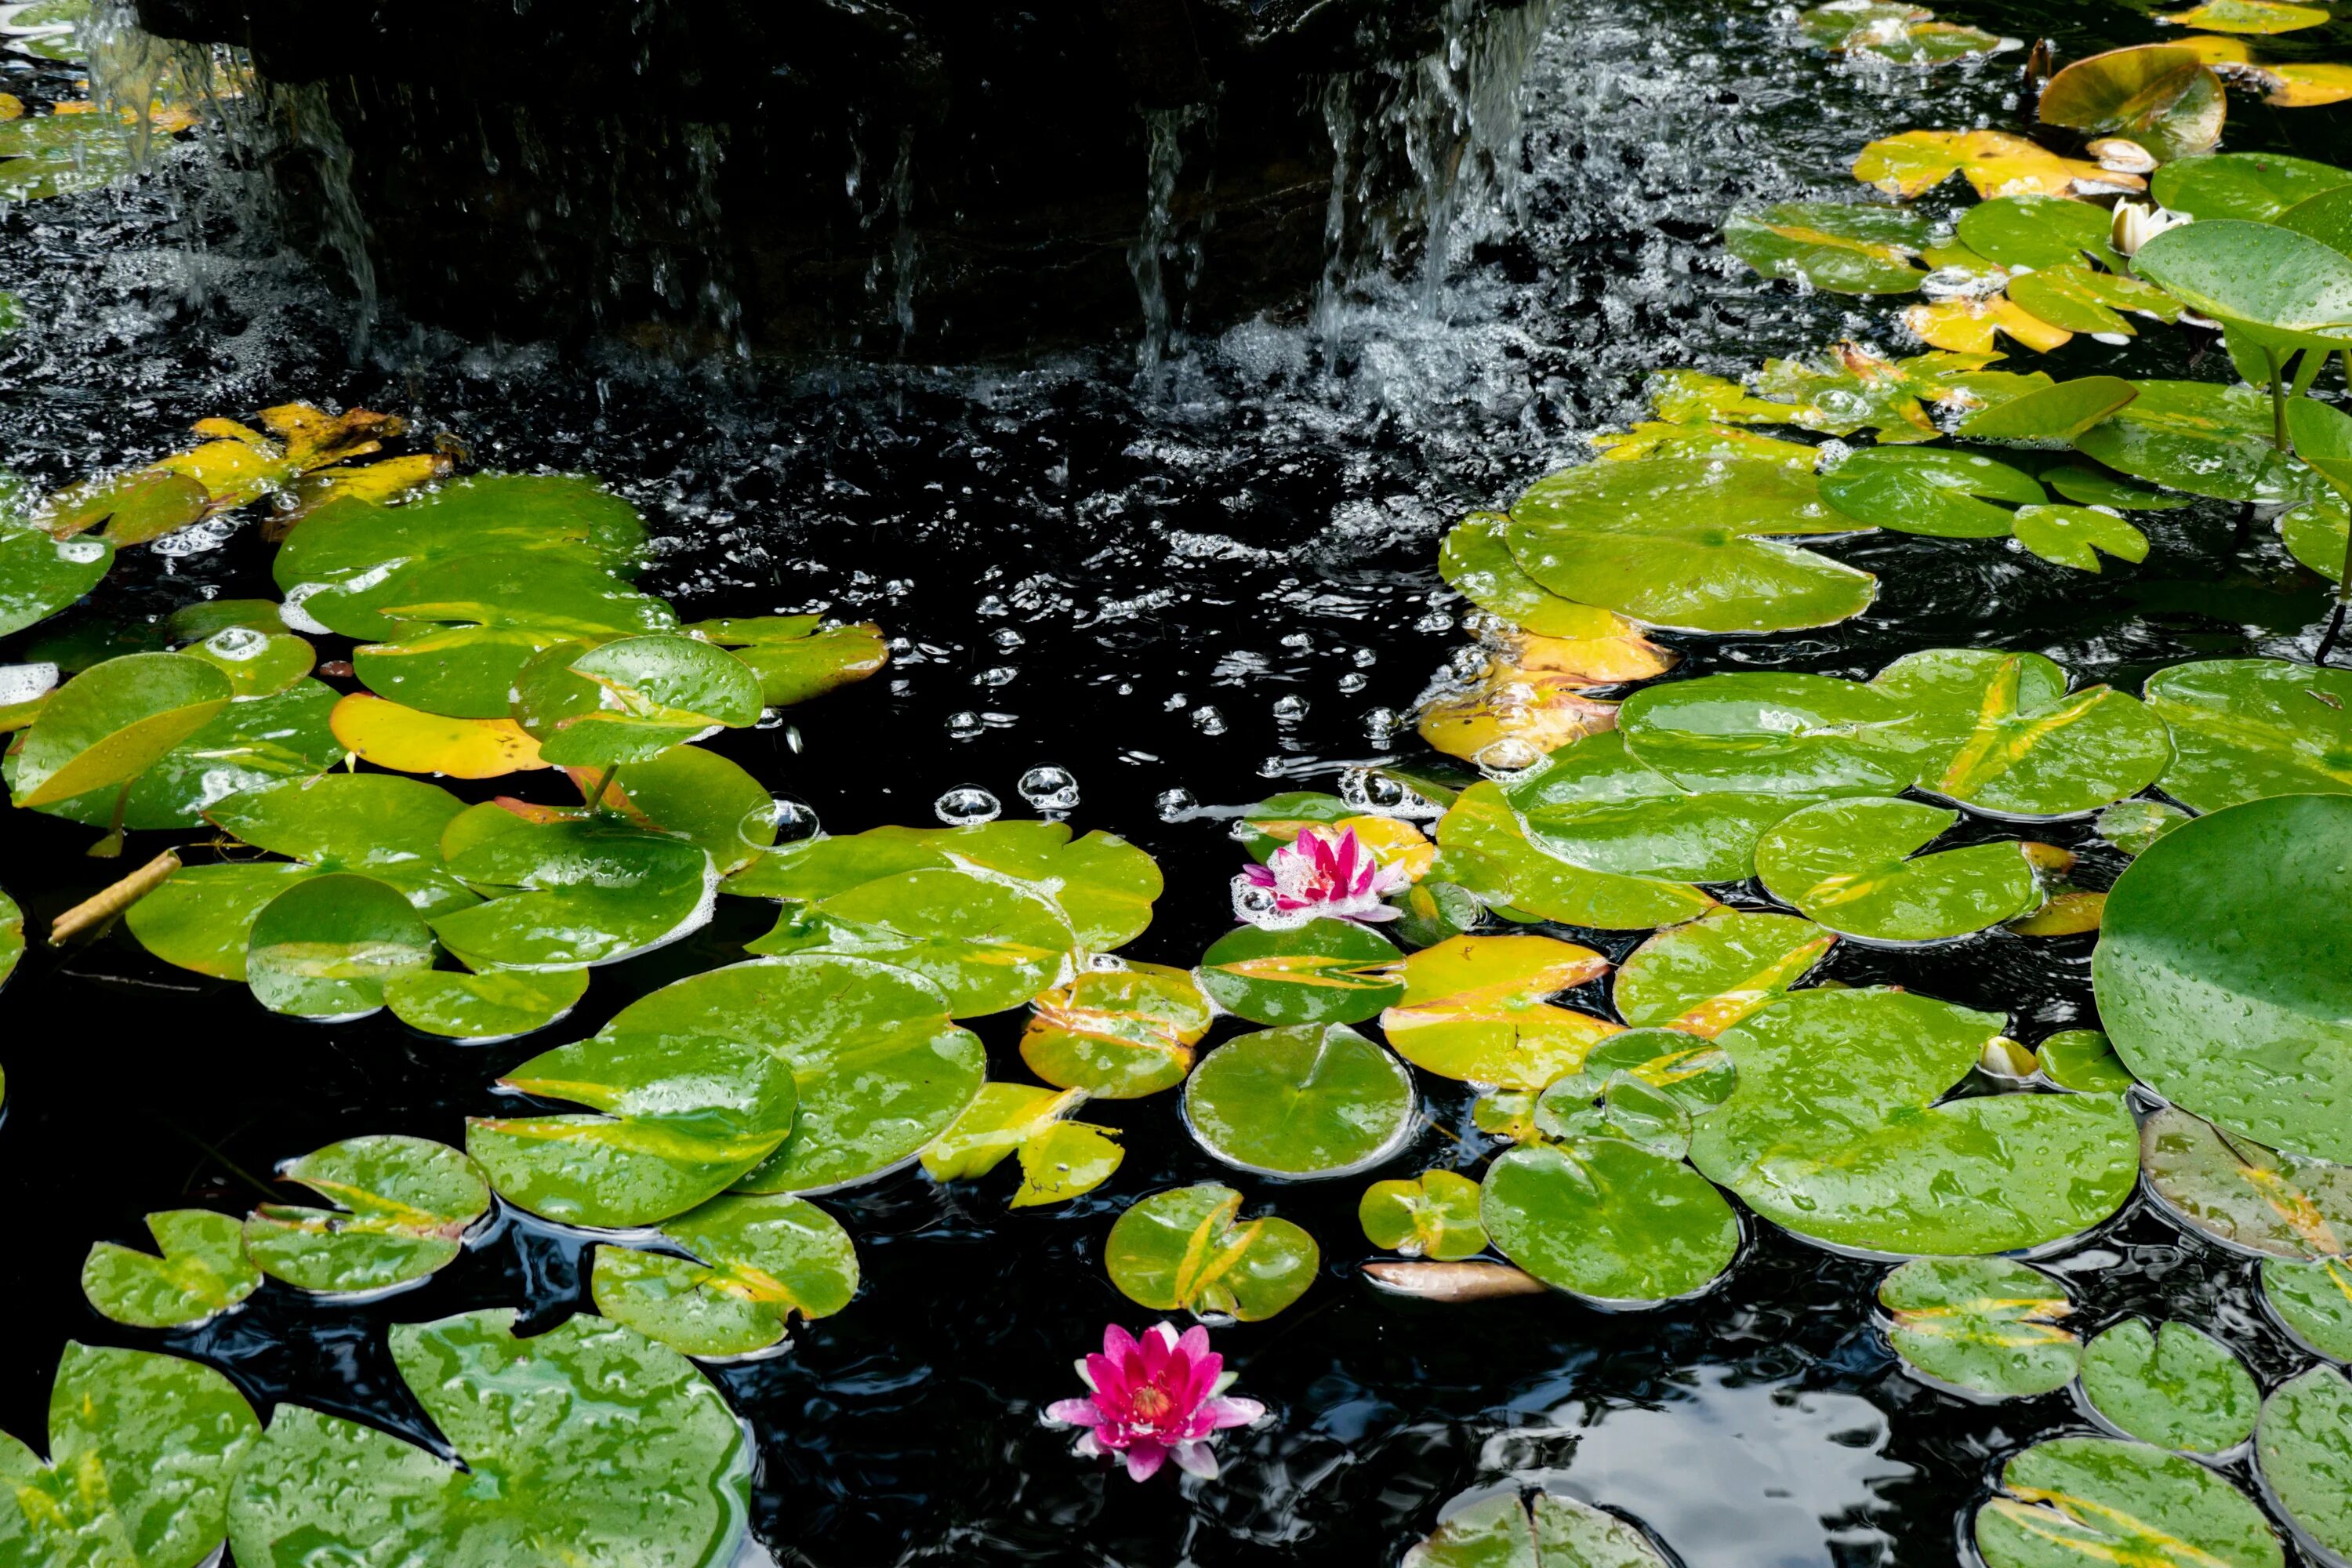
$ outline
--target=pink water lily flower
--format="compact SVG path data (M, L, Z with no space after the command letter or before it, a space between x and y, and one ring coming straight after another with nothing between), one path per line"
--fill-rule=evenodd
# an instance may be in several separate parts
M1402 866L1383 866L1349 827L1336 832L1312 826L1302 828L1294 843L1276 849L1265 864L1249 866L1232 884L1236 918L1265 929L1292 929L1320 916L1370 923L1398 919L1402 911L1382 900L1412 884L1412 873Z
M1202 1478L1214 1478L1219 1468L1207 1442L1215 1431L1253 1423L1265 1414L1259 1402L1222 1396L1234 1376L1223 1372L1223 1356L1210 1350L1206 1328L1196 1325L1181 1335L1164 1321L1136 1337L1116 1324L1106 1326L1102 1351L1077 1363L1077 1373L1092 1392L1087 1398L1055 1401L1045 1413L1051 1423L1083 1427L1073 1450L1081 1457L1121 1456L1131 1479L1147 1480L1171 1457L1180 1468Z

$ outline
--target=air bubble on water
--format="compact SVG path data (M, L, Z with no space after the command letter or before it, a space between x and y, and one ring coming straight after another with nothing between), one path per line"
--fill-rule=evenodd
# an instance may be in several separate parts
M1369 668L1377 662L1378 657L1377 651L1370 647L1358 647L1353 654L1353 662L1360 668Z
M90 538L77 538L58 542L55 548L58 559L71 563L87 564L100 560L106 554L107 547L101 541Z
M1340 774L1339 791L1343 801L1362 812L1392 813L1407 805L1412 793L1398 780L1370 768L1354 767L1344 770Z
M1156 804L1159 816L1163 822L1175 822L1181 820L1197 809L1199 804L1196 797L1188 790L1179 787L1164 791L1157 796Z
M308 598L327 589L331 584L320 583L304 583L288 590L279 606L280 620L291 630L314 636L332 636L332 629L308 613L303 606Z
M764 708L753 728L763 731L773 730L782 726L785 721L784 715L779 708Z
M1009 626L997 629L992 635L992 640L1000 647L1009 650L1024 645L1026 638L1017 629Z
M1364 723L1367 735L1376 743L1383 743L1405 727L1406 721L1397 710L1387 707L1379 707L1366 713Z
M1446 631L1454 626L1454 618L1446 610L1433 609L1424 614L1414 622L1415 630L1433 633Z
M1490 778L1506 779L1521 774L1545 761L1545 752L1528 740L1516 736L1506 736L1492 742L1476 753L1472 761Z
M205 639L202 646L215 658L234 662L242 662L256 658L268 647L269 639L267 634L251 626L229 626Z
M1019 794L1034 808L1042 812L1066 812L1076 806L1079 798L1077 783L1069 772L1056 765L1042 764L1032 768L1023 774L1016 786Z
M1237 917L1247 923L1255 923L1276 913L1278 908L1275 889L1250 881L1243 878L1236 878L1233 885L1233 906Z
M1350 694L1358 693L1367 689L1370 683L1368 677L1360 672L1349 672L1340 678L1338 683L1339 689L1344 693Z
M950 715L946 721L946 726L951 737L960 740L969 740L980 734L984 727L981 715L971 710L961 710Z
M746 844L757 847L794 843L818 836L820 822L814 806L795 796L779 795L746 813L739 824L739 835Z
M0 665L0 708L35 700L55 688L59 679L59 668L55 662L44 662Z
M975 826L992 821L1001 815L1002 805L998 798L987 790L972 785L965 785L950 789L940 795L935 803L935 812L940 821L951 826Z
M1219 710L1213 706L1205 705L1192 710L1192 718L1196 727L1204 734L1213 736L1225 733L1227 727L1226 721Z
M1310 706L1305 698L1293 694L1279 699L1273 706L1273 713L1277 721L1286 724L1297 722L1306 717Z

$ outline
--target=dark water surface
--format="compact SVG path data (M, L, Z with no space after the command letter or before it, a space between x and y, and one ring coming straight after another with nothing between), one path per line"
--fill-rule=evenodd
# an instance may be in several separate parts
M901 644L884 675L713 744L840 831L929 820L943 790L978 784L1004 798L1040 763L1076 776L1076 825L1125 833L1161 859L1170 890L1130 957L1186 964L1230 924L1224 809L1421 750L1402 715L1467 641L1433 565L1442 529L1581 454L1580 436L1633 416L1643 371L1683 363L1730 374L1855 332L1892 344L1892 309L1766 285L1721 256L1714 227L1734 202L1848 189L1845 163L1864 141L1916 126L2017 125L2012 54L1984 68L1853 72L1799 47L1765 7L1570 0L1527 64L1517 177L1468 201L1443 253L1191 342L1145 374L1129 342L1027 367L675 365L451 340L385 312L356 363L342 286L244 223L224 148L200 140L140 189L0 212L0 280L26 300L27 325L0 344L0 459L44 488L171 449L194 419L299 399L388 411L461 439L480 468L593 471L638 501L661 545L643 584L697 617L800 610L878 620ZM762 1440L754 1527L781 1563L1387 1563L1465 1494L1550 1483L1638 1516L1692 1568L1866 1568L1949 1563L2000 1460L2040 1436L2089 1427L2066 1395L1977 1406L1901 1373L1870 1320L1879 1266L1830 1256L1754 1223L1739 1264L1700 1301L1616 1317L1556 1297L1451 1309L1380 1298L1359 1279L1358 1182L1291 1184L1234 1174L1193 1147L1164 1097L1090 1105L1087 1119L1126 1127L1127 1163L1102 1190L1053 1210L1007 1213L1013 1173L942 1188L915 1171L824 1201L858 1240L865 1288L778 1360L712 1371ZM92 1239L142 1240L151 1209L249 1206L278 1162L341 1137L398 1131L457 1142L498 1073L671 979L736 960L772 910L733 899L690 941L600 972L564 1033L479 1048L415 1037L391 1018L310 1027L146 956L124 935L61 956L37 946L0 1002L0 1187L13 1209L0 1427L35 1436L65 1338L167 1347L226 1368L260 1401L287 1395L427 1436L390 1366L383 1325L520 1302L541 1326L586 1304L582 1239L517 1219L424 1289L366 1307L319 1306L278 1285L194 1333L137 1336L93 1315L75 1282ZM2150 561L2086 578L1979 542L1889 536L1830 547L1882 576L1871 615L1822 633L1690 644L1684 675L1744 663L1864 676L1910 648L1970 643L2044 651L2086 679L2126 685L2184 658L2309 653L2323 595L2263 526L2204 501L2149 521ZM1215 1178L1278 1206L1322 1242L1327 1276L1297 1307L1216 1338L1272 1421L1223 1438L1223 1477L1131 1485L1038 1424L1105 1321L1148 1321L1108 1285L1099 1253L1114 1214L1160 1185ZM2077 1297L2084 1334L2133 1311L2190 1319L2225 1338L2269 1384L2295 1363L2259 1305L2251 1264L2205 1250L2137 1207L2053 1263ZM2006 1012L2024 1040L2090 1020L2089 942L1994 938L1922 953L1839 948L1827 971ZM269 594L267 551L250 531L190 554L129 553L94 602L98 618L156 616L202 596ZM120 869L84 858L86 829L14 814L0 829L0 875L37 931ZM2057 40L2062 58L2157 31L2125 5L1952 5L1945 17ZM2233 93L2228 148L2342 156L2337 111L2271 112ZM1461 1086L1423 1079L1433 1123L1394 1171L1483 1158ZM1019 1072L1016 1013L980 1022L999 1077ZM2135 374L2184 374L2187 337L2131 351ZM2080 375L2122 357L2081 339L2039 367ZM458 791L560 799L562 780L533 773Z

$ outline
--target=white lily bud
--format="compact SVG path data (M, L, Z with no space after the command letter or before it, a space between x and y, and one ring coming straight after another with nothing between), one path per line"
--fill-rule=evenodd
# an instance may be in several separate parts
M2115 250L2126 257L2133 255L2158 235L2192 220L2186 215L2173 212L2153 205L2122 202L2115 206L2111 226L2110 244Z

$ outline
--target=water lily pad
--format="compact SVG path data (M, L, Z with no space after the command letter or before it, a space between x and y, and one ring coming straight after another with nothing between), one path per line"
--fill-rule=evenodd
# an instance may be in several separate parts
M352 692L336 702L331 721L335 739L367 763L395 771L477 780L552 765L541 758L538 742L511 719L463 719L422 712L366 692Z
M2252 1434L2262 1403L2261 1393L2242 1362L2228 1347L2187 1323L2168 1321L2153 1334L2145 1322L2132 1318L2107 1329L2092 1341L2084 1356L2081 1373L2085 1397L2100 1417L2126 1435L2162 1448L2216 1455L2238 1446Z
M1212 1005L1190 972L1160 964L1129 963L1117 969L1091 969L1033 1000L1033 1015L1021 1037L1022 1058L1045 1082L1103 1099L1136 1099L1177 1086L1191 1069L1194 1047L1213 1020Z
M2164 721L2137 699L2102 685L2069 693L2065 671L2042 656L1979 649L1935 649L1906 656L1883 670L1871 684L1919 715L1911 727L1938 761L1916 774L1916 785L1986 815L2015 820L2079 816L2128 796L2156 782L2170 760L2171 747Z
M217 632L180 650L184 656L198 658L221 669L229 678L236 699L246 702L286 690L310 674L316 661L315 650L305 639L285 633L267 633L238 626Z
M2022 1262L1985 1258L1919 1258L1898 1267L1881 1284L1877 1299L1889 1314L1886 1328L1890 1342L1906 1365L1934 1384L1991 1399L2024 1397L2053 1392L2074 1381L2083 1354L2082 1342L2057 1322L2074 1310L2063 1284Z
M2147 1445L2066 1436L2039 1444L2007 1462L2001 1475L2002 1490L1979 1510L1974 1523L1974 1542L1988 1568L2071 1568L2085 1563L2145 1563L2150 1568L2284 1568L2281 1545L2259 1510L2225 1478L2190 1459Z
M809 956L745 963L690 976L648 994L623 1009L606 1027L612 1033L717 1036L758 1046L788 1064L798 1088L799 1107L789 1139L737 1184L739 1191L814 1193L863 1180L902 1164L948 1127L981 1090L986 1056L977 1037L950 1021L944 996L913 972L862 959Z
M1739 1246L1739 1222L1715 1187L1683 1163L1605 1136L1514 1149L1495 1159L1483 1183L1482 1215L1488 1235L1504 1256L1545 1283L1595 1302L1623 1306L1646 1305L1685 1297L1706 1289L1728 1267Z
M2297 1262L2277 1258L2264 1258L2261 1275L2265 1300L2276 1317L2297 1341L2313 1352L2337 1362L2352 1362L2352 1258L2332 1258L2312 1262Z
M955 869L922 869L864 882L812 905L786 907L774 929L746 947L761 954L821 953L867 957L911 970L940 988L958 1018L993 1014L1019 1005L1059 982L1077 940L1057 905L1017 884Z
M0 635L7 635L37 624L82 598L106 575L113 561L113 546L103 539L85 538L59 542L44 530L0 520Z
M2219 142L2226 117L2226 97L2220 79L2196 51L2162 45L2147 45L2107 51L2073 61L2049 79L2039 97L2039 118L2043 123L2069 128L2094 136L2121 136L2137 143L2162 163L2208 151Z
M2023 138L1994 131L1946 132L1911 131L1869 143L1853 161L1853 177L1895 198L1907 201L1939 184L1955 174L1962 174L1981 198L2024 195L2080 195L2144 188L2138 176L2111 172L2094 163L2061 157Z
M1488 767L1513 770L1528 765L1543 755L1609 728L1615 706L1591 695L1601 688L1647 680L1672 667L1675 657L1639 635L1573 639L1515 634L1490 640L1490 655L1472 684L1444 688L1423 701L1417 716L1417 731L1436 751ZM1357 818L1359 839L1367 837L1362 825L1381 824L1393 832L1414 833L1412 825L1389 817Z
M1552 592L1654 626L1710 632L1773 631L1835 624L1866 609L1876 587L1873 575L1769 537L1853 531L1852 522L1823 503L1812 477L1780 464L1752 458L1660 458L1633 463L1601 463L1567 470L1539 482L1514 504L1505 535L1512 553L1530 577Z
M1616 1024L1548 1003L1545 999L1606 973L1606 958L1588 948L1539 935L1459 936L1416 952L1402 961L1403 995L1381 1016L1381 1027L1394 1049L1409 1062L1442 1076L1504 1088L1537 1089L1579 1067L1594 1043L1618 1031Z
M2032 391L1971 414L1960 423L1955 433L1966 438L2013 443L2070 442L2112 417L2139 395L2139 385L2117 376L2079 377Z
M438 938L471 967L556 970L614 963L676 939L709 921L717 881L709 856L693 845L662 835L604 822L525 823L448 858L448 870L488 897L487 901L437 915L432 924Z
M101 189L136 170L138 155L132 131L120 119L101 112L56 112L0 121L0 201L28 202Z
M2219 32L2265 35L2283 33L2326 24L2332 19L2331 13L2320 6L2293 4L2286 0L2206 0L2181 12L2160 14L2158 19L2179 26L2205 28Z
M1612 999L1621 1016L1633 1027L1664 1027L1711 1038L1801 982L1836 941L1834 934L1810 921L1787 915L1718 909L1649 938L1623 961L1612 986Z
M1799 203L1734 213L1722 231L1727 250L1767 277L1800 281L1832 292L1864 295L1903 293L1916 289L1925 274L1916 259L1937 242L1934 226L1926 216L1900 207L1827 203Z
M1595 1046L1577 1072L1549 1084L1537 1103L1538 1125L1551 1121L1583 1125L1588 1120L1580 1109L1606 1095L1623 1101L1622 1076L1660 1091L1693 1116L1724 1101L1736 1085L1736 1071L1729 1057L1708 1037L1664 1027L1633 1027L1611 1036ZM1598 1124L1607 1125L1612 1118L1604 1109Z
M2352 1556L2352 1383L2333 1367L2314 1367L2277 1387L2262 1405L2256 1447L2263 1482L2298 1536L2319 1562Z
M2274 795L2352 793L2352 674L2282 660L2229 658L2175 666L2151 678L2146 688L2147 704L2168 726L2175 755L2159 782L2164 791L2193 809L2208 813Z
M2073 437L2076 448L2117 471L2175 489L2231 500L2281 500L2300 496L2294 463L2272 443L2273 413L2266 395L2249 387L2211 383L2160 380L2137 382L2137 395L2126 407Z
M1717 1037L1738 1068L1738 1086L1727 1101L1696 1119L1691 1157L1699 1170L1735 1192L1763 1217L1830 1246L1885 1256L1973 1256L2023 1250L2078 1234L2109 1216L2133 1194L2138 1169L2137 1127L2120 1097L2008 1093L1937 1102L1973 1071L1986 1041L2000 1032L2001 1018L1910 993L1877 988L1794 991Z
M691 1356L724 1358L751 1355L783 1342L793 1313L809 1321L847 1307L857 1288L859 1270L854 1242L839 1224L815 1205L790 1195L723 1195L665 1223L662 1233L690 1257L608 1246L596 1248L591 1284L598 1312Z
M2316 1260L2352 1253L2352 1167L2282 1153L2168 1106L2153 1113L2142 1126L2143 1161L2149 1188L2165 1211L2183 1225L2241 1252L2300 1260Z
M1065 1090L1012 1082L988 1082L940 1135L920 1152L920 1163L934 1181L975 1179L990 1173L1009 1157L1045 1137L1056 1127L1077 1126L1060 1120L1085 1103L1084 1090ZM1083 1128L1094 1136L1101 1160L1099 1173L1085 1185L1089 1188L1114 1172L1124 1154L1098 1128ZM1017 1198L1013 1206L1024 1206Z
M582 1314L532 1339L515 1336L513 1310L488 1310L389 1330L394 1363L431 1426L456 1450L457 1463L375 1428L297 1405L281 1405L239 1474L230 1510L230 1546L239 1563L275 1563L310 1555L353 1563L426 1562L461 1568L572 1560L652 1568L726 1568L744 1538L752 1459L750 1437L719 1393L686 1358L625 1325Z
M623 763L612 776L603 805L635 825L681 838L705 850L722 877L755 863L773 842L776 833L776 804L765 786L735 762L697 746L681 745L639 762ZM583 795L595 785L594 770L573 769L572 775Z
M1504 534L1510 519L1504 513L1471 513L1449 531L1440 546L1439 569L1444 580L1481 609L1530 633L1548 637L1584 638L1633 635L1634 625L1612 612L1561 597L1530 578L1511 553Z
M540 745L543 760L561 766L601 766L644 761L716 727L749 727L763 710L759 679L741 660L711 644L681 635L657 634L622 638L583 649L575 644L560 644L531 659L515 678L514 717Z
M1575 1500L1539 1493L1528 1504L1515 1491L1485 1499L1449 1516L1430 1537L1408 1549L1402 1568L1667 1568L1667 1562L1637 1528L1616 1516Z
M1614 729L1580 739L1509 785L1505 795L1538 849L1591 871L1693 882L1738 882L1753 875L1754 843L1764 829L1821 795L1772 789L1685 787L1632 754L1625 734Z
M95 1310L114 1321L140 1328L184 1327L201 1323L237 1305L260 1286L262 1275L243 1251L243 1226L235 1216L204 1209L182 1209L149 1214L145 1221L158 1250L152 1254L103 1241L92 1245L80 1271L82 1290Z
M1536 1100L1533 1121L1542 1136L1568 1143L1588 1139L1622 1141L1664 1158L1680 1161L1687 1153L1694 1107L1677 1088L1662 1087L1630 1070L1609 1071L1590 1061L1586 1068L1553 1082Z
M110 825L119 798L123 800L123 825L132 830L196 826L210 809L231 795L313 778L342 760L345 753L329 726L337 693L320 681L304 679L284 692L254 700L235 701L136 777L124 799L119 787L100 789L42 808L51 814L97 827Z
M2069 264L2012 278L2008 287L2007 299L2036 319L2063 331L2128 338L2137 334L2130 317L2137 316L2168 323L2179 320L2182 305L2162 289L2138 279L2094 271L2084 265Z
M2063 197L2028 195L2001 197L1979 203L1960 215L1957 226L1958 240L1986 259L2005 268L2040 269L2079 264L2085 257L2119 272L2123 262L2110 246L2110 216L2096 205Z
M2101 1014L2119 1055L2133 1074L2175 1105L2273 1148L2352 1164L2352 921L2341 900L2342 868L2352 856L2352 797L2294 795L2233 806L2179 826L2135 860L2112 889L2093 972Z
M1916 729L1908 707L1873 686L1815 675L1735 671L1645 689L1628 700L1620 716L1626 751L1686 790L1826 798L1894 793L1910 784L1937 739Z
M359 872L402 889L418 909L429 915L472 904L477 899L444 864L440 846L443 834L466 805L437 785L383 775L334 773L235 795L208 806L205 815L215 825L255 847L283 855L325 870Z
M2148 799L2135 799L2119 802L2101 811L2095 822L2098 837L2127 857L2137 857L2163 836L2191 818L2189 813L2164 802Z
M289 862L228 862L182 868L157 889L132 905L124 919L129 931L150 952L170 963L220 979L245 982L251 927L261 910L296 882L322 874L312 867Z
M1195 1139L1216 1158L1242 1169L1276 1175L1332 1177L1354 1173L1382 1162L1400 1149L1414 1126L1415 1098L1411 1073L1384 1048L1345 1026L1305 1025L1244 1035L1217 1047L1202 1058L1184 1089L1184 1113Z
M2015 842L1992 843L1924 854L1917 853L1958 821L1958 815L1903 799L1866 798L1822 804L1794 814L1761 837L1756 852L1759 875L1767 889L1830 931L1870 942L1903 943L1943 941L1963 936L2027 913L2043 900L2032 867Z
M1498 784L1484 781L1463 792L1438 825L1439 875L1467 889L1488 904L1529 917L1600 929L1645 930L1689 920L1716 906L1716 900L1693 885L1662 879L1595 870L1573 863L1535 844Z
M2251 333L2263 345L2338 347L2352 343L2352 258L2318 240L2268 223L2214 218L2179 226L2151 238L2134 257L2134 269L2198 312Z
M1454 1171L1435 1169L1412 1179L1378 1182L1368 1187L1359 1205L1359 1219L1365 1236L1372 1245L1407 1256L1450 1261L1474 1257L1486 1248L1486 1238L1480 1217L1481 1185Z
M22 959L26 948L21 909L5 890L0 890L0 986L4 986Z
M534 1057L501 1078L502 1089L585 1106L597 1114L468 1120L467 1147L502 1197L562 1224L622 1228L657 1223L713 1198L758 1165L793 1131L796 1094L793 1069L782 1058L757 1043L707 1034L657 1033L630 1022L626 1010L598 1036Z
M1402 955L1385 938L1356 922L1323 918L1284 931L1243 925L1214 942L1203 955L1198 975L1202 988L1219 1006L1254 1022L1275 1026L1361 1022L1399 1003L1406 984L1397 967Z
M398 1135L372 1135L338 1142L282 1165L280 1176L308 1187L336 1206L324 1209L264 1203L244 1223L245 1253L264 1273L306 1290L334 1295L370 1294L415 1283L459 1258L467 1233L488 1212L492 1199L482 1172L463 1152L429 1140Z
M772 707L794 705L867 677L884 668L889 656L880 627L869 623L828 627L815 616L726 618L698 623L682 629L729 649L759 678L762 702Z
M2045 1037L2035 1049L2041 1075L2053 1086L2077 1093L2124 1093L2136 1082L2114 1052L2105 1032L2087 1029L2061 1031Z
M55 691L8 756L8 786L18 807L36 807L128 783L205 726L228 705L234 690L226 676L206 662L173 654L133 654L105 661L83 671Z
M2352 183L2352 172L2317 162L2276 153L2251 153L2205 155L2170 163L2155 174L2151 192L2161 206L2200 219L2238 219L2268 223L2302 201Z
M2146 559L2150 545L2145 534L2134 525L2105 511L2088 507L2050 505L2021 508L2012 520L2013 533L2021 544L2041 558L2078 570L2095 573L2102 571L2101 553L2134 564Z
M1297 1300L1314 1281L1320 1254L1310 1234L1273 1214L1248 1220L1240 1219L1241 1194L1218 1184L1203 1184L1160 1191L1136 1202L1115 1221L1105 1245L1105 1261L1112 1282L1127 1297L1151 1310L1254 1321L1272 1317Z
M2029 475L1994 458L1945 448L1881 448L1859 451L1819 481L1822 498L1858 523L1945 538L1999 538L2011 532L2011 512L1990 502L2045 503L2047 492Z
M260 1436L260 1423L243 1394L222 1374L197 1363L157 1353L66 1342L48 1405L48 1461L12 1436L0 1435L0 1543L18 1563L93 1568L197 1568L215 1556L225 1535L230 1487Z
M294 882L261 910L251 925L246 974L256 999L271 1011L332 1022L363 1016L383 1006L385 984L400 977L430 970L436 952L432 930L399 890L367 876L332 872Z
M479 973L427 969L398 974L383 986L385 1004L403 1023L422 1032L472 1044L498 1042L547 1027L567 1016L585 994L589 979L585 969L530 972L494 970Z

